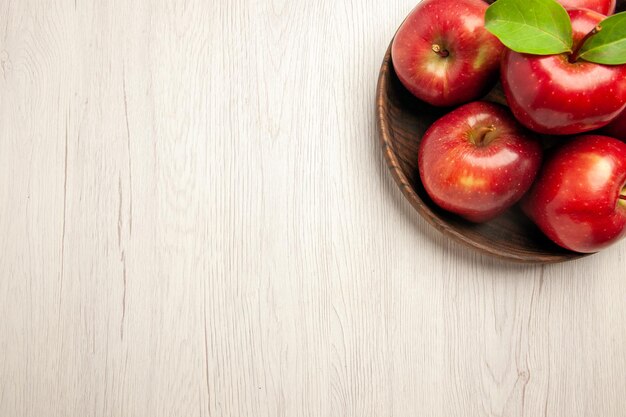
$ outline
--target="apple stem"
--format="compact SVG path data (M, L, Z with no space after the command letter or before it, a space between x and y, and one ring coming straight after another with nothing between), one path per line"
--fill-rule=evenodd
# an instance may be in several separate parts
M601 25L597 25L579 41L572 52L569 57L569 62L574 63L578 60L580 51L585 43L589 39L601 31L602 29Z
M491 125L486 127L482 127L476 131L474 144L478 146L483 146L488 144L489 142L485 139L487 139L488 134L493 132L496 130L495 126Z
M433 44L432 47L432 51L434 52L441 57L444 58L449 56L449 51L446 51L448 50L442 48L441 46L437 44Z
M624 200L626 201L626 195L621 195L620 194L619 199Z

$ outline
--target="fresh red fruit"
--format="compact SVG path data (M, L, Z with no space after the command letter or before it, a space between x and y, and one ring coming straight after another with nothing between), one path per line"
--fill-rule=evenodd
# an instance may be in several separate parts
M609 15L615 12L616 2L615 0L556 0L566 8L584 8L589 9L595 11L604 15Z
M624 111L615 119L608 125L601 130L602 134L616 138L626 142L626 111Z
M583 135L558 148L555 152L545 163L532 189L522 200L522 209L552 241L563 247L577 252L588 253L595 252L626 236L626 144L614 138L596 135Z
M419 170L422 182L427 192L436 204L473 222L483 222L496 217L518 201L531 185L540 167L542 152L539 142L517 123L509 112L503 107L492 103L482 102L473 102L460 107L444 116L433 124L423 137L419 150Z
M411 93L420 99L436 106L453 106L479 98L487 92L497 79L500 58L504 48L500 41L484 28L484 15L488 5L481 0L423 0L409 15L396 34L392 47L392 57L395 70L401 82Z
M515 116L521 123L534 131L547 134L568 135L594 130L606 125L626 107L626 65L609 66L578 60L571 62L576 56L565 54L542 56L521 54L508 50L504 55L502 63L501 76L503 86L509 105ZM578 9L568 11L573 24L574 45L578 45L581 41L605 16L589 10Z

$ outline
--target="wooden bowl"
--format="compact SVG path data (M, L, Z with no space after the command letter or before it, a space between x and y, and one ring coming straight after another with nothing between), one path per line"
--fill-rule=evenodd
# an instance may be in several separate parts
M499 217L484 224L473 224L436 206L426 192L420 180L418 169L418 154L419 144L424 133L433 122L450 110L431 106L413 97L401 84L393 68L390 44L382 64L377 87L376 108L379 136L385 158L395 181L412 206L433 226L446 235L483 253L514 262L542 264L564 262L582 257L587 255L572 252L559 247L544 236L541 232L521 211L517 205ZM504 104L506 101L500 87L496 86L484 99ZM626 0L619 0L617 10L625 10Z

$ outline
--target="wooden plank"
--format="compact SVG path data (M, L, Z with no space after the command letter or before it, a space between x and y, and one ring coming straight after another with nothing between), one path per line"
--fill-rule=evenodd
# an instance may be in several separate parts
M232 0L184 1L0 0L0 416L109 416L482 416L626 416L626 284L622 271L626 250L623 244L581 261L545 267L507 265L471 252L440 236L412 210L392 181L379 149L373 113L376 76L389 40L414 3L403 0L389 2L316 0L307 2Z

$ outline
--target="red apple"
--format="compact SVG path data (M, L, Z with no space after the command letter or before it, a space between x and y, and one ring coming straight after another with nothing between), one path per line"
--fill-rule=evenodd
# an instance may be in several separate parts
M626 111L624 111L615 119L608 125L601 130L602 134L616 138L626 142Z
M585 135L574 139L558 149L545 163L532 189L522 200L522 207L524 211L548 237L559 245L570 250L583 253L595 252L626 236L626 144L613 138L596 135Z
M411 93L420 99L436 106L453 106L479 98L487 92L497 79L498 69L503 46L498 39L484 28L484 15L488 5L481 0L424 0L413 10L401 26L394 39L392 47L392 57L395 70L401 82Z
M492 103L482 102L473 102L460 107L435 122L428 130L420 143L418 163L422 182L427 192L436 204L473 222L482 222L496 217L518 201L531 185L540 167L542 155L541 147L538 141L519 125L505 108Z
M615 0L556 0L566 8L584 8L589 9L595 11L604 15L609 15L615 12L616 2Z
M576 59L576 53L543 56L522 54L508 50L503 56L501 78L507 101L516 118L523 124L534 131L547 134L575 134L597 129L607 124L619 114L626 106L626 65L607 66ZM578 9L568 11L572 22L574 38L574 45L579 45L584 37L592 31L605 16L589 10Z

